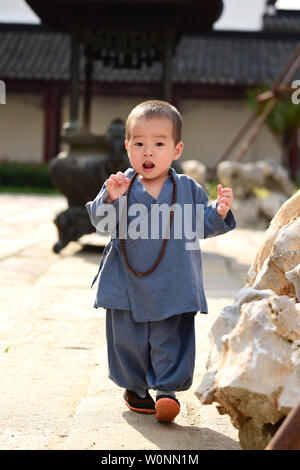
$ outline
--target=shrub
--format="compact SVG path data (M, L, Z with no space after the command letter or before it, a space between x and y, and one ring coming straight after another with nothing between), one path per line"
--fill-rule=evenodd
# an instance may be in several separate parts
M48 167L46 163L22 162L0 162L0 189L15 192L18 188L29 192L31 188L36 193L39 189L43 192L59 192L53 185L50 178Z

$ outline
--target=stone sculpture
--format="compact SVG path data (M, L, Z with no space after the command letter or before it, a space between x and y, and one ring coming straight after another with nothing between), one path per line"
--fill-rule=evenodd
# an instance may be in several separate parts
M75 241L85 234L92 233L95 229L91 224L85 207L85 203L95 198L104 182L111 174L117 171L123 171L130 166L124 145L125 133L125 123L120 119L115 119L108 127L106 134L102 135L93 135L84 128L75 129L65 126L62 140L70 146L70 150L61 153L49 163L50 176L54 186L60 189L67 199L69 207L64 211L56 216L54 221L58 230L59 240L53 247L54 252L58 252L71 241Z
M99 192L104 182L112 173L123 172L131 166L124 144L125 136L125 122L118 118L112 121L104 135L93 135L84 128L76 128L64 126L63 141L70 145L70 150L61 153L49 163L50 176L54 186L60 189L67 199L69 207L55 217L54 223L57 227L59 238L58 242L54 245L53 250L57 253L71 241L77 241L81 236L94 232L95 228L91 224L86 208L85 203L94 199ZM180 161L174 161L172 165L178 173L183 173Z

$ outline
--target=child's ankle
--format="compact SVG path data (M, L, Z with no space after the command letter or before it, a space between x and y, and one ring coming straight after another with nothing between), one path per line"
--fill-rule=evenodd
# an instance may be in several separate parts
M133 391L141 398L145 398L147 394L147 388L146 390L144 389L138 389L136 388L131 390Z
M157 390L156 397L157 398L159 396L165 395L172 396L170 397L176 398L176 393L173 391L165 391Z

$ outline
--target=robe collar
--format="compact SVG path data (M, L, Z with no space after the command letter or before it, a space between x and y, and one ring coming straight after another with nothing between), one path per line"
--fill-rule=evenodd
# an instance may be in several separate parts
M134 202L141 202L148 205L159 203L157 204L167 203L171 202L172 198L173 190L173 184L171 176L169 175L164 184L157 200L151 195L150 195L141 182L136 178L133 184L132 188L134 196ZM177 184L178 176L174 168L170 167L170 168ZM134 170L132 168L132 175L134 174Z

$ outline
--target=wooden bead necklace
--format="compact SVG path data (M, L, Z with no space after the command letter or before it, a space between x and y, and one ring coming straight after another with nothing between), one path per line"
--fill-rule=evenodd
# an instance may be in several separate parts
M165 250L171 225L173 220L174 212L174 206L176 202L176 196L177 188L175 179L172 172L171 167L169 170L169 175L171 176L173 184L173 193L172 206L171 208L169 222L165 238L164 238L161 250L157 259L152 267L148 271L144 272L139 272L134 269L130 264L126 253L125 246L125 240L123 234L124 224L122 224L121 237L120 244L121 242L121 247L125 262L129 270L137 276L142 277L148 275L154 271L159 264L161 260ZM134 181L139 173L135 172L130 182L127 190L125 210L127 211L127 207L128 199L131 188Z

